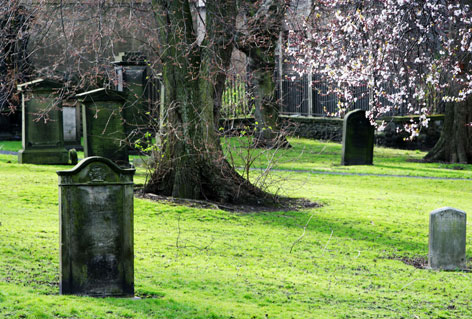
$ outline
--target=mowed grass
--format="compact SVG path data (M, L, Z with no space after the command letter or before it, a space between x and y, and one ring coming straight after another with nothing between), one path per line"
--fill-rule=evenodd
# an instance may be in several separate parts
M449 205L472 213L471 180L439 180L373 176L345 176L282 171L274 172L272 177L279 182L271 186L273 190L281 189L284 195L307 198L324 205L318 208L289 211L248 213L192 208L135 199L135 279L137 299L76 297L59 295L59 231L57 171L68 166L19 165L14 155L0 155L0 318L304 318L472 318L472 275L467 272L447 272L418 269L396 259L408 257L426 258L428 246L428 225L429 211ZM472 167L462 164L463 170L454 170L448 165L407 162L407 158L420 158L423 153L376 148L375 166L340 167L340 145L315 141L292 139L293 149L281 151L280 168L306 170L330 170L368 173L384 162L382 174L396 174L401 170L417 176L443 176L468 178ZM467 256L472 257L471 231L469 226L467 244ZM145 172L140 170L134 180L138 183L144 182ZM297 150L304 149L302 156L296 155Z
M346 173L377 174L384 174L414 176L460 178L472 178L472 166L460 164L432 163L421 163L422 159L427 153L416 150L400 150L374 146L374 166L340 166L342 145L338 143L333 143L315 140L293 138L289 139L292 148L284 150L251 149L248 153L246 146L253 144L247 142L247 138L238 139L234 138L228 138L225 144L227 149L232 150L234 162L237 166L243 167L249 160L254 161L253 167L265 168L269 165L276 169L297 170L309 170Z

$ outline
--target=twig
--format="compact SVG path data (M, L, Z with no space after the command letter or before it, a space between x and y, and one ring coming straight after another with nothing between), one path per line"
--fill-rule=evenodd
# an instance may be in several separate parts
M329 238L327 242L323 248L322 253L320 256L316 256L312 258L320 258L324 256L325 252L327 249L327 247L332 237L334 231L332 230L331 229L331 233ZM359 254L360 256L360 252L359 250Z
M179 213L178 216L178 234L176 240L176 246L178 252L179 246L179 242L181 231L180 227L180 223L181 213Z
M333 230L332 230L329 238L326 244L323 249L322 254L323 257L324 255L324 254L329 243L331 239L333 234Z
M403 287L398 290L400 291L404 290L403 289L417 281L421 280L425 280L423 279L416 279L412 281L403 286Z
M306 232L306 229L309 223L313 216L314 215L311 215L308 220L303 229L303 232L301 236L295 241L294 242L291 247L290 249L290 253L292 253L292 251L296 243L298 243L304 236Z

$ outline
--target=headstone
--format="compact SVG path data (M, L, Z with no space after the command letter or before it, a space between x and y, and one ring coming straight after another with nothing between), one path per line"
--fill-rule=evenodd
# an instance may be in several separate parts
M80 128L80 115L79 117L80 112L78 107L73 105L69 106L63 105L63 118L64 140L64 144L67 149L71 149L73 148L78 149L82 149L81 143Z
M144 135L149 129L150 108L152 96L156 96L159 100L159 88L150 80L151 74L146 62L146 59L142 53L138 52L124 52L117 57L117 61L113 62L117 76L117 84L116 89L126 93L126 101L122 112L125 125L125 130L130 146L138 140L143 141Z
M428 264L430 268L435 269L451 270L464 269L466 266L466 212L450 207L444 207L439 209L435 210L430 213L429 228L429 243Z
M366 117L364 110L354 110L346 114L343 125L342 156L341 165L373 165L374 132L374 128Z
M125 95L121 92L101 88L76 95L76 97L82 105L83 124L84 154L85 157L96 156L106 157L121 166L129 166L128 151L126 141L126 136L121 114L122 108L125 101Z
M33 81L18 85L18 89L22 94L22 150L19 151L18 156L19 163L46 164L68 164L68 152L64 147L62 105L59 92L62 87L61 83L46 79L38 79Z
M60 237L60 293L102 297L115 296L134 296L133 209L133 181L134 169L122 169L108 159L101 157L90 157L83 160L72 169L64 171L58 171L59 179Z

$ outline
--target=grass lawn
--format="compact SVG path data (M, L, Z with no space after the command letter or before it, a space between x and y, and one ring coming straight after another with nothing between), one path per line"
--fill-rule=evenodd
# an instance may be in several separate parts
M472 318L472 274L465 272L441 272L415 268L398 260L402 258L423 259L427 257L429 212L439 207L450 206L472 213L472 182L467 180L423 179L399 177L313 174L308 171L323 171L437 177L472 178L472 167L467 165L426 164L414 162L424 156L422 152L376 148L373 166L339 167L341 145L300 139L291 139L292 149L282 151L275 167L300 171L275 171L272 176L279 184L271 186L285 195L304 197L324 205L320 208L292 211L253 213L229 212L164 204L135 198L135 279L137 299L75 297L58 295L59 265L58 189L56 172L67 166L19 165L15 155L0 155L0 318L282 318ZM18 142L0 142L0 150L18 150ZM472 257L472 230L468 227L467 256ZM134 182L143 184L146 172L139 170ZM262 156L255 166L262 166L264 161Z

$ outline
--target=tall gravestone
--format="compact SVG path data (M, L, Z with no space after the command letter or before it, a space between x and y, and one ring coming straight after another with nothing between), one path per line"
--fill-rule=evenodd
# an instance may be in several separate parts
M114 296L134 296L134 259L133 236L133 181L134 169L122 169L108 159L101 157L90 157L83 160L71 170L58 171L59 180L60 238L60 293L103 297Z
M346 114L343 125L342 156L341 165L373 165L374 132L374 128L366 117L364 110L354 110Z
M122 119L122 110L125 99L125 95L121 92L101 88L76 95L76 97L82 105L83 126L84 148L84 153L85 157L96 156L100 156L108 158L119 165L124 166L129 166L128 151L125 129Z
M62 88L62 84L48 79L40 79L19 85L17 89L21 92L22 98L22 148L18 154L19 163L46 164L67 164L69 159L68 152L64 147L62 105L58 92Z
M429 228L429 241L428 264L430 268L435 269L451 270L464 269L466 266L466 212L450 207L444 207L439 209L435 210L430 213Z
M149 126L150 102L152 96L153 90L159 90L150 82L151 73L147 65L145 57L139 52L126 52L120 54L114 63L117 76L117 85L116 90L126 92L126 101L122 112L125 125L125 131L130 143L134 143L137 139L142 139ZM158 91L155 95L158 96Z

